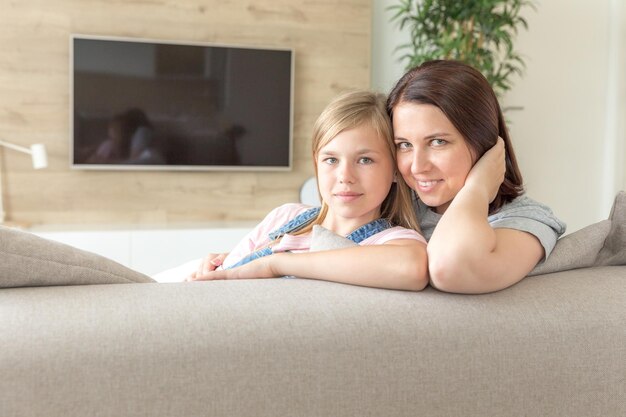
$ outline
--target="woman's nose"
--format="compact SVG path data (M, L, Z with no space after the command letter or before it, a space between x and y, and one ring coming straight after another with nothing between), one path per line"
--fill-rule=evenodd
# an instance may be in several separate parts
M427 152L421 151L413 151L413 158L411 166L411 171L413 175L418 174L427 171L431 168L431 162Z

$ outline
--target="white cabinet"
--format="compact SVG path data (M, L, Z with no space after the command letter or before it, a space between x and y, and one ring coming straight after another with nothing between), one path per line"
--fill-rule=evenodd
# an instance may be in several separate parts
M71 229L58 226L39 226L31 228L30 232L42 237L63 243L104 256L145 274L151 275L179 265L188 261L202 257L209 253L228 252L254 227L254 223L239 224L234 225L209 227L203 226L196 228L136 229L102 230L83 228L77 230L75 226Z

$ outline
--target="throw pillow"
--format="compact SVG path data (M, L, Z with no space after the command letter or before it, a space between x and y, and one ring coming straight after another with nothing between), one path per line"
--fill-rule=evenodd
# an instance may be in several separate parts
M358 246L356 243L329 230L319 225L313 226L310 248L310 251L317 251L337 249L354 246Z
M147 276L124 266L107 258L60 243L48 240L27 232L0 226L0 288L43 286L99 284L139 283L149 283L155 281Z
M587 267L597 266L626 265L626 192L620 191L616 197L609 218L581 229L558 240L553 252L546 261L538 265L528 274L530 276Z
M604 220L588 226L558 240L550 256L543 262L537 265L528 275L529 276L594 266L598 253L602 248L611 228L611 220Z

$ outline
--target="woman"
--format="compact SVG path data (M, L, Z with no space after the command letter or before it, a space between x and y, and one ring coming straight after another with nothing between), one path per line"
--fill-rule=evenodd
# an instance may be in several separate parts
M548 208L524 196L521 176L503 116L494 91L480 72L465 64L454 61L431 61L409 71L398 82L388 97L387 108L392 120L396 145L399 172L416 194L415 204L422 232L429 241L427 249L431 285L441 290L459 293L483 293L503 289L521 280L543 259L547 258L565 227Z

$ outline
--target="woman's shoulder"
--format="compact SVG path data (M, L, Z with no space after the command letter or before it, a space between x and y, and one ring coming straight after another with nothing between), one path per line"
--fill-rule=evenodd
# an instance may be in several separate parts
M566 230L566 224L558 218L548 206L533 199L523 194L501 207L499 211L489 216L488 221L493 228L506 228L524 231L534 235L538 238L544 247L547 256L550 253L556 241Z
M522 195L505 204L496 212L489 216L490 221L510 217L524 217L539 220L546 220L552 222L556 222L564 225L556 216L553 212L550 207L531 198L525 195Z

